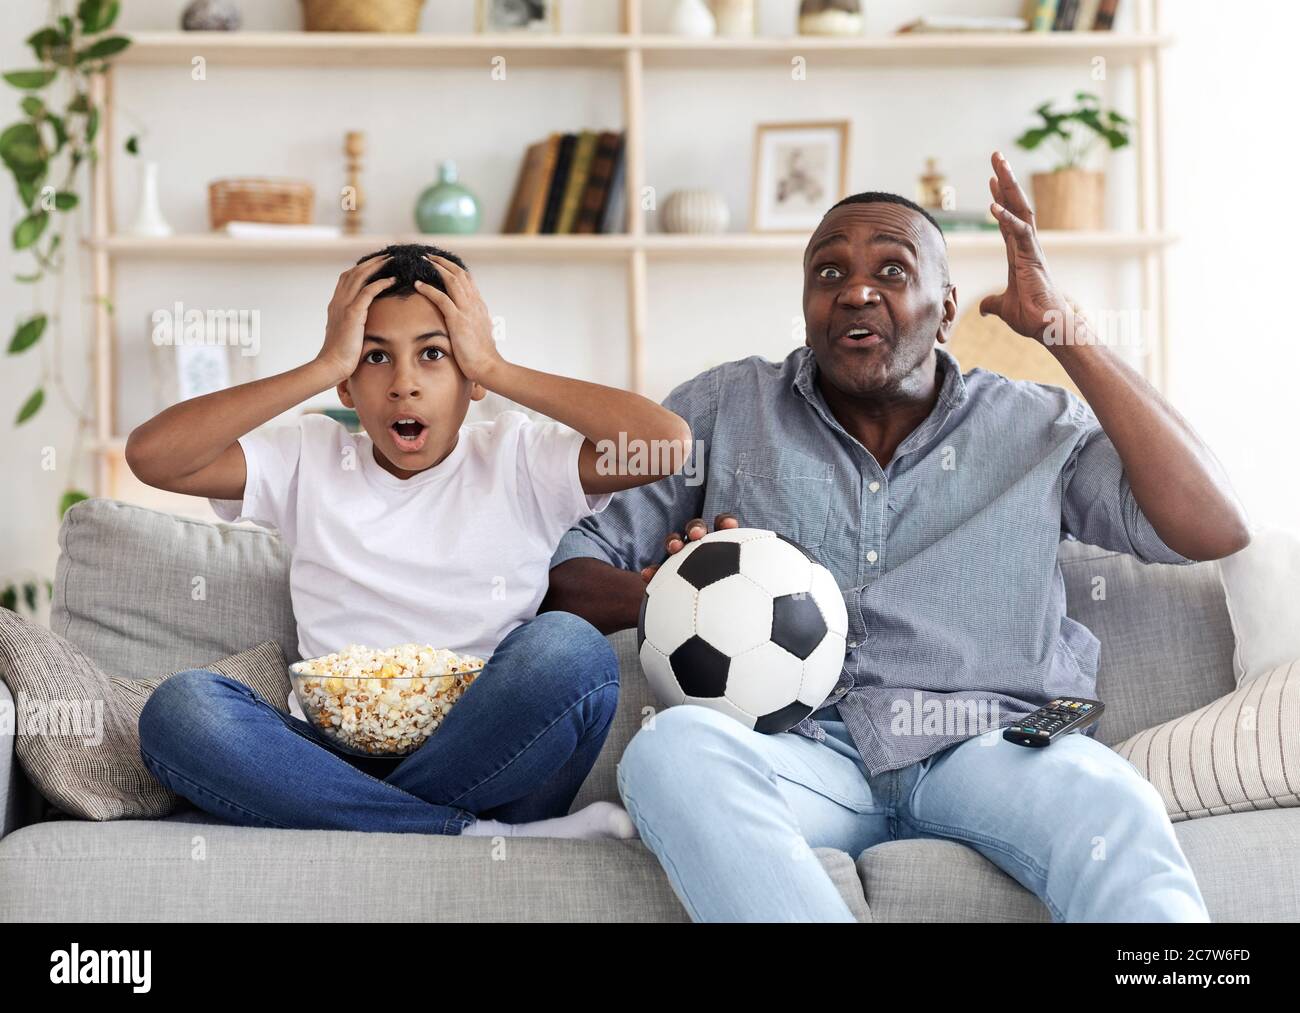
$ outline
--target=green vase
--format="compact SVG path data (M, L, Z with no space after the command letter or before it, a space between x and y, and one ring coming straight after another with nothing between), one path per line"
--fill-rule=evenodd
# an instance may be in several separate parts
M480 220L479 206L476 196L457 181L458 175L455 163L449 160L440 163L438 182L424 190L417 201L415 216L418 228L425 233L469 234L478 231Z

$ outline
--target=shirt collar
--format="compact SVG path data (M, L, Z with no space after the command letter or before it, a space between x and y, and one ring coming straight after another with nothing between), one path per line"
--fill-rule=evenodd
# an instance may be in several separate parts
M930 414L899 446L895 459L903 453L911 450L930 438L945 423L952 412L966 401L968 392L959 363L946 349L936 346L937 371L940 376L940 389L936 403ZM802 356L792 382L793 389L811 405L827 424L837 431L847 435L830 410L816 384L818 369L815 356L811 348L806 346L795 353Z

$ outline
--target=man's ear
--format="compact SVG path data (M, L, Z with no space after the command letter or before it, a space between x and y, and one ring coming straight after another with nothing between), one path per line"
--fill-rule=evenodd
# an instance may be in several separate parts
M471 392L470 396L472 401L481 401L485 396L487 392L486 388L476 382L473 382L471 388Z
M336 385L336 392L339 399L344 406L351 409L356 408L348 387L349 380L345 380Z
M936 337L937 342L941 344L947 343L950 339L952 330L956 322L958 305L957 300L957 290L955 285L949 285L943 304L943 311Z

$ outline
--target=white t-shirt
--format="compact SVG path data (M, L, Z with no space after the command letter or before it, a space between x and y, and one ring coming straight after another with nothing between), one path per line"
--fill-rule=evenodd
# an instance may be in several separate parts
M290 587L301 658L316 658L354 642L378 649L414 641L487 658L512 629L534 616L547 588L550 558L562 535L583 516L605 509L611 495L586 496L581 486L578 461L583 435L554 422L534 422L519 411L505 411L493 421L462 425L456 446L440 464L403 481L382 468L374 459L372 440L322 415L302 415L297 424L255 431L240 438L248 469L243 500L210 500L218 516L227 521L246 520L277 529L291 550ZM294 716L304 717L292 691L287 704Z

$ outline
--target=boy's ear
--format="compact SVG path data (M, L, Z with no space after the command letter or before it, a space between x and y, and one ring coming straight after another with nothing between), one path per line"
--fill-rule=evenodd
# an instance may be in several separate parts
M476 382L473 382L471 389L471 401L481 401L485 396L487 392L483 386Z
M350 409L356 408L348 387L348 381L344 380L337 385L336 390L337 395L344 406Z

